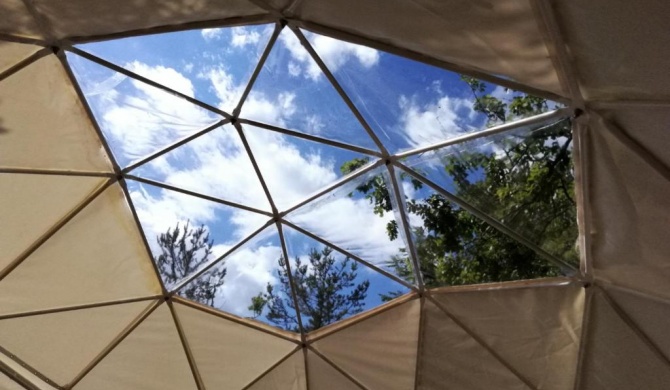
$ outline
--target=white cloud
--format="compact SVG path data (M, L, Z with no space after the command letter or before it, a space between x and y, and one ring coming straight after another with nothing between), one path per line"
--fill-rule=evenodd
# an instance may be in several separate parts
M311 45L331 71L335 72L351 60L357 60L364 68L370 68L378 63L380 55L378 51L367 47L356 45L346 42L323 36L319 36L310 34L309 36ZM319 79L322 73L316 62L314 61L295 35L291 33L280 34L280 41L289 51L293 59L289 64L289 72L293 77L304 71L305 76L315 80Z
M231 44L235 47L239 48L258 43L260 39L260 35L257 31L244 27L233 27L231 30L232 37L231 40Z
M222 35L224 31L224 29L220 28L208 28L210 29L205 29L201 30L201 34L203 38L207 41L219 39Z
M473 109L472 102L466 99L444 96L435 102L424 105L419 105L412 99L402 96L399 101L401 112L400 126L407 142L413 147L423 146L442 141L471 130L470 123L475 117L476 113Z

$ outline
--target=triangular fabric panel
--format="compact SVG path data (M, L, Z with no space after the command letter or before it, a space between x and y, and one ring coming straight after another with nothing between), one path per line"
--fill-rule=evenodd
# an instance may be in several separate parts
M276 42L246 101L242 108L241 117L314 135L376 150L375 144L362 126L293 32L285 27Z
M18 375L17 379L22 378L36 389L43 390L57 390L56 388L45 382L27 368L7 356L7 355L0 353L0 364L6 366L11 374L12 371ZM19 390L25 390L26 388L22 385L17 388ZM14 387L9 386L9 390L14 390ZM3 383L0 379L0 384L4 384Z
M92 308L0 320L0 342L3 347L60 385L65 385L70 381L108 345L127 326L147 307L148 302L137 302Z
M670 334L667 333L670 328L670 303L649 297L644 297L631 292L626 292L612 288L605 288L606 292L613 300L633 322L666 356L670 356Z
M476 390L489 390L493 388L509 390L528 390L527 386L488 351L459 326L450 319L444 312L430 301L426 299L423 310L423 335L419 368L417 389L424 390L438 390L446 388Z
M62 307L154 295L161 292L159 283L119 184L114 184L101 194L27 258L22 263L0 282L0 315L49 308Z
M188 361L170 310L166 304L162 304L134 330L87 374L73 389L80 390L144 389L150 390L196 390L197 386Z
M670 241L667 234L667 226L670 219L670 182L661 174L617 138L613 132L618 131L613 125L595 115L590 115L588 136L591 180L587 207L591 209L591 246L594 272L595 276L616 284L668 298L670 294L668 287L670 280L670 269L667 264L670 251Z
M437 300L452 314L518 371L530 380L536 389L557 390L569 388L574 384L577 357L580 344L582 317L584 305L584 290L581 286L569 284L562 286L542 287L539 280L537 287L530 283L525 287L502 289L485 289L460 292L455 291L441 294L431 293L432 297Z
M260 181L254 169L250 158L235 128L231 125L225 125L207 133L135 169L131 173L140 177L164 183L183 189L263 210L270 210L270 206Z
M240 389L260 375L274 364L296 348L296 344L278 337L181 304L175 304L176 311L200 374L206 387L216 389Z
M159 271L167 289L171 290L177 283L190 276L204 265L224 254L226 250L244 239L268 221L270 217L219 203L174 191L127 179L129 192ZM179 235L174 236L177 230Z
M42 35L38 26L25 4L23 0L4 0L0 5L0 33L5 33L13 35L23 36L33 38L42 38Z
M275 24L266 24L189 30L158 34L142 35L79 45L78 48L97 56L176 91L204 102L230 113L235 109L254 71L274 29Z
M302 350L298 350L280 364L264 375L257 381L247 388L247 390L307 390L307 383L304 354Z
M3 141L0 145L0 166L5 167L58 169L103 172L111 170L111 166L91 122L58 58L54 55L48 55L0 82L0 116Z
M0 258L0 271L11 262L23 251L81 202L96 188L103 183L104 179L93 177L78 177L66 176L0 173L0 180L0 213L3 219L3 223L12 227L0 230L0 247L2 251Z
M666 389L670 381L670 366L650 349L650 348L621 318L609 304L600 292L596 291L591 301L588 335L581 371L580 390L611 390L644 389L659 390Z
M420 310L421 305L420 300L414 299L338 331L314 342L313 346L326 357L369 389L409 390L414 388L414 382L419 332Z
M308 350L307 351L307 379L310 389L329 390L357 390L361 388L339 372L331 365L316 354Z
M131 78L74 54L68 54L67 59L74 72L78 82L115 157L121 167L125 167L209 126L222 118L215 114L178 97L142 82ZM168 84L177 76L158 67L154 68L138 63L132 63L128 68L137 73L152 73L160 84Z
M249 144L273 199L279 210L285 210L303 200L317 191L331 184L343 176L342 167L350 161L368 158L363 154L335 147L322 143L308 141L295 137L249 125L244 125L244 131Z
M25 390L25 388L13 380L11 378L0 372L0 388L4 389L5 390Z
M0 40L0 74L31 55L40 49L40 46L7 42Z

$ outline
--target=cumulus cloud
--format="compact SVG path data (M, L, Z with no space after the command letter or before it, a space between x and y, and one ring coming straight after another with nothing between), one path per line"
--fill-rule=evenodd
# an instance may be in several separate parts
M380 55L378 51L367 47L357 45L323 36L311 35L310 33L309 38L311 44L324 62L332 72L335 72L348 62L353 60L356 61L365 68L370 68L379 62ZM288 72L293 76L297 76L301 74L314 80L318 80L322 73L316 62L314 61L295 35L291 33L285 33L280 35L279 41L287 48L293 59L289 64Z
M232 46L240 48L249 45L257 44L259 42L261 35L257 31L244 27L233 27L231 30L231 36L232 34L231 42Z
M209 29L205 29L201 30L201 34L203 38L207 41L219 39L223 34L225 29L221 28L207 28Z

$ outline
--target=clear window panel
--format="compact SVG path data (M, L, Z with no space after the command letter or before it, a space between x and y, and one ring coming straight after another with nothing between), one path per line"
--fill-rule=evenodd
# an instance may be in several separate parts
M292 31L285 27L280 35L242 108L241 117L252 120L371 149L376 151L376 146L362 126Z
M98 123L116 159L121 167L125 167L164 148L177 141L206 128L222 118L184 100L139 81L129 78L122 74L68 52L67 58Z
M90 53L184 94L195 98L230 112L237 106L242 94L268 43L274 29L274 24L183 31L170 33L148 35L79 45L78 48Z
M352 161L361 161L370 157L359 153L317 142L310 141L257 127L245 125L244 129L245 135L274 201L279 210L284 210L305 199L310 195L331 184L347 173L355 171L356 167L352 166L351 171L346 163Z
M287 226L283 226L283 232L290 260L291 272L295 287L296 295L304 329L311 331L344 319L382 304L409 291L407 287L387 277L362 263ZM270 310L278 300L271 296L265 297ZM276 312L269 310L271 319Z
M556 107L555 103L532 97L521 99L524 94L436 67L364 46L346 42L304 31L311 44L386 147L392 153L429 145L515 119Z
M576 246L578 233L574 187L574 173L572 161L572 142L571 123L567 119L546 124L522 127L513 131L478 139L410 157L403 161L407 166L499 221L556 257L577 266L579 262Z
M365 173L295 210L290 213L284 218L288 221L348 253L358 257L362 260L392 273L398 270L392 266L397 256L403 256L406 252L406 242L399 222L396 218L388 190L390 186L385 179L386 167L381 166ZM413 272L393 274L409 283L414 283Z
M242 318L257 320L282 329L298 332L296 310L287 302L292 302L290 287L282 275L286 274L283 262L283 253L280 239L276 225L273 224L264 230L186 285L177 292L179 296ZM269 290L282 301L288 303L283 307L282 314L285 321L267 321L267 305L262 305L263 297Z
M209 132L131 171L133 175L167 184L183 189L218 198L227 201L266 211L270 210L269 202L247 152L236 129L231 125L225 125Z
M561 275L561 269L551 263L529 248L494 228L474 215L448 200L428 186L415 180L405 172L397 172L398 179L403 183L406 210L418 259L422 279L428 288L444 286L474 284L543 278ZM393 265L403 273L411 261L406 257L400 259Z
M223 254L230 248L264 225L270 217L177 192L127 179L128 189L153 257L167 289L171 290L178 283Z

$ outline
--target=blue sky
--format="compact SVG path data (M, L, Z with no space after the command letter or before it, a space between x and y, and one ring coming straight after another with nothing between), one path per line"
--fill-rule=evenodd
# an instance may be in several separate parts
M485 128L486 118L472 110L472 93L458 75L389 54L305 32L308 39L390 153L438 142L463 133ZM274 29L274 24L231 28L197 30L86 44L79 48L227 112L233 111ZM124 167L222 119L218 115L70 53L68 58L118 161ZM284 28L242 108L241 117L377 151L377 147L292 32ZM272 210L235 127L226 124L134 170L132 174L268 212ZM341 178L340 165L364 154L245 125L243 131L278 209L283 211ZM356 183L352 183L287 215L286 219L378 266L406 244L400 239L390 242L385 229L393 213L380 217L374 214L370 203L359 194L349 196ZM156 250L154 237L182 221L206 225L215 243L215 255L220 255L268 221L269 216L228 206L129 180L129 189L150 244ZM266 283L276 283L277 258L282 254L275 230L269 229L233 255L225 264L229 272L216 307L247 317L250 298L265 288ZM375 272L359 267L359 279L372 281L366 308L380 304L379 294L398 290L402 286ZM291 257L304 257L315 242L297 234L290 234ZM496 96L505 97L503 88L489 88ZM404 190L412 197L412 189L406 184Z

